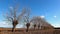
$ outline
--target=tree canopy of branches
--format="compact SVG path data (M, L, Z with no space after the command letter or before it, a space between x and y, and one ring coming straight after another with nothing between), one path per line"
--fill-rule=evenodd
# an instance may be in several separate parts
M31 21L32 23L37 25L37 26L39 30L39 26L41 30L41 26L50 26L52 25L48 23L45 19L40 17L41 16L36 16L32 18Z
M17 10L18 12L18 6L14 6L16 7L12 7L11 6L10 11L7 12L5 16L6 17L6 21L9 21L11 23L12 21L13 29L12 27L12 31L13 33L14 29L18 23L26 13L26 8L23 8L21 13L18 14Z
M27 33L30 26L30 18L29 20L30 16L30 9L28 9L28 11L26 15L25 15L23 20L24 20L25 23L26 21L26 27L27 27L26 31Z

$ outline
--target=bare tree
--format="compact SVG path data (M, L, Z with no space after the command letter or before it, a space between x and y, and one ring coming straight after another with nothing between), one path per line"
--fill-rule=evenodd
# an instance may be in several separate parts
M13 28L12 27L12 31L13 33L14 29L18 23L22 18L26 12L26 8L23 8L22 12L18 14L17 10L18 12L18 6L16 6L13 8L14 7L10 8L10 12L8 12L5 16L7 20L8 21L12 22Z
M24 22L26 22L26 27L27 27L26 31L27 33L30 26L30 21L29 16L30 18L29 14L30 16L30 9L27 9L27 13L24 18Z
M38 25L38 31L40 27L40 22Z
M36 27L36 24L32 25L34 26L34 31Z

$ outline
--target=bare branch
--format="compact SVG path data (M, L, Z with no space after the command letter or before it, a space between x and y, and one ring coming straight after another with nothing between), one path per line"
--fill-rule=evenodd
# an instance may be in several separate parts
M7 12L6 15L3 15L4 17L5 18L9 21L13 21L13 18L7 15L9 14Z
M19 20L23 17L26 12L26 11L25 7L22 12L17 18L17 20Z
M10 7L10 15L13 16L13 7Z
M19 8L19 3L15 5L17 6L14 7L14 11L16 11L17 12Z

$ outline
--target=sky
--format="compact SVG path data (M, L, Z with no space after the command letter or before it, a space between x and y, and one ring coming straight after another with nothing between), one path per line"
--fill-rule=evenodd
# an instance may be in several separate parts
M52 26L56 27L60 27L60 0L0 0L0 27L12 27L3 21L4 19L3 15L1 14L5 14L8 10L9 12L9 8L13 7L17 4L19 4L19 6L20 6L18 11L21 12L21 10L23 7L27 7L31 8L31 14L30 15L31 17L36 16L41 16L45 18L47 22L48 21ZM19 25L16 27L21 27L23 25Z

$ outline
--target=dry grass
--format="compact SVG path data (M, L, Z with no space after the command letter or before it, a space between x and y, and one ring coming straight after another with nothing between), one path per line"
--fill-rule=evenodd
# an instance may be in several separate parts
M60 34L60 30L56 29L58 30L52 29L54 30L50 29L52 30L38 30L34 31L24 32L0 32L0 34Z
M34 30L36 31L31 31L27 32L23 31L25 32L0 32L0 34L55 34L56 31L57 34L58 30L57 33L56 30Z

